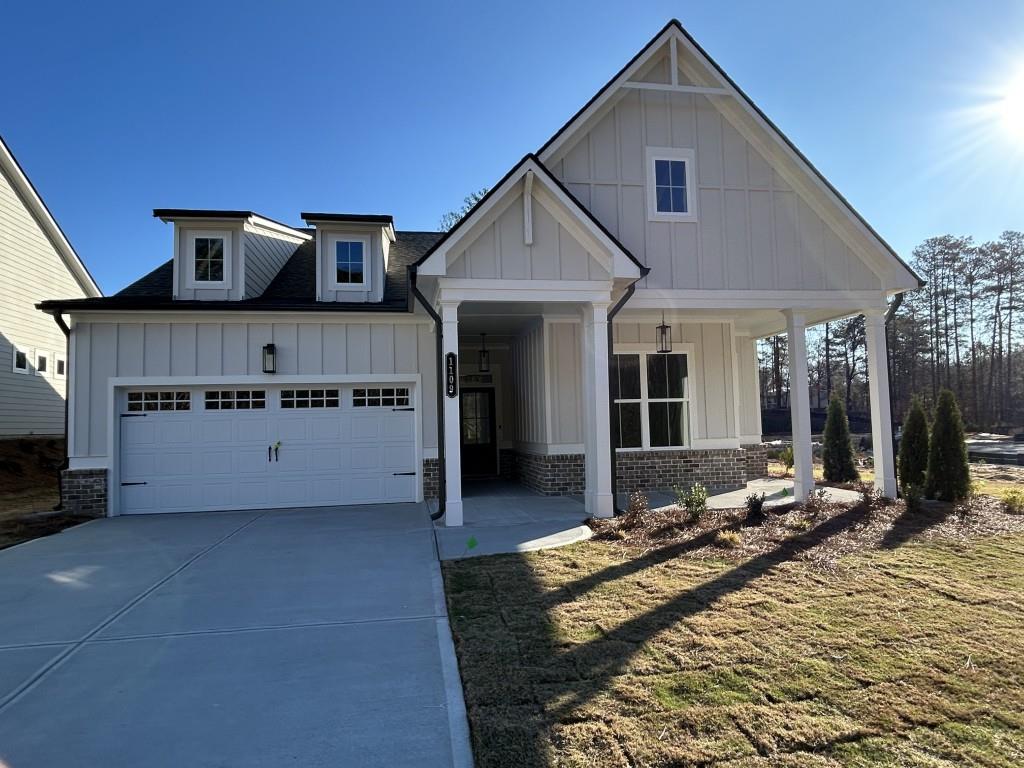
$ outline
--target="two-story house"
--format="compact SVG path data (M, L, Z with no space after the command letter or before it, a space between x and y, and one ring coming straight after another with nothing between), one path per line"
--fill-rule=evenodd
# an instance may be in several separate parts
M504 475L545 493L583 493L590 515L612 515L615 490L670 487L699 480L712 487L737 487L764 470L755 346L758 337L789 333L797 495L813 488L805 339L807 326L852 314L866 315L877 487L895 495L883 319L890 296L919 287L918 277L674 20L536 152L525 155L449 233L396 230L391 216L304 212L305 227L286 226L249 211L155 210L174 228L171 260L112 298L44 302L42 309L71 316L71 464L64 481L79 494L101 495L108 514L440 500L447 525L461 525L463 478Z

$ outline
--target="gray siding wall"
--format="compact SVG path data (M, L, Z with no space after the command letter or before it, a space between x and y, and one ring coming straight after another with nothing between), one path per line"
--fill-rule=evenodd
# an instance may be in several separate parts
M512 342L510 351L515 409L511 424L510 437L519 447L536 449L547 442L546 432L544 326L538 322L536 326L522 334Z
M627 90L595 126L549 162L549 167L587 208L642 261L653 268L642 287L688 289L818 289L857 290L880 289L880 280L785 182L704 95ZM679 222L647 221L645 147L685 148L694 150L697 180L694 196L696 220Z
M65 355L65 337L51 317L35 309L35 303L46 299L82 297L86 295L6 177L0 172L0 436L30 434L63 434L65 382L54 375L54 354ZM15 344L24 351L41 350L49 353L50 373L44 376L17 374L13 372L13 357Z
M523 198L520 194L475 238L452 261L447 270L448 277L553 280L600 280L609 278L609 273L566 228L562 226L538 198L534 196L532 209L533 227L533 244L526 245L524 239Z
M549 390L551 442L555 444L579 444L583 443L582 422L582 353L581 324L568 322L550 322L546 324L548 350Z
M739 382L738 410L740 423L740 435L746 437L757 437L760 442L762 431L760 401L759 373L755 340L748 336L735 336Z
M258 228L245 228L244 237L245 297L250 298L260 296L302 242L297 238L291 238Z
M256 322L212 320L208 322L76 322L73 331L74 420L71 426L71 456L76 457L107 456L110 415L108 407L110 377L133 377L262 375L262 345L274 342L278 353L277 374L289 375L420 373L422 377L421 414L425 451L436 450L436 376L433 358L436 352L433 323L289 322Z
M319 275L320 285L321 301L357 302L377 302L382 301L385 270L385 256L382 242L383 238L382 229L342 230L332 230L322 229L317 232L320 266ZM332 275L336 273L335 254L331 245L331 236L338 236L343 238L347 235L370 238L370 252L367 268L371 277L369 291L351 290L334 290L329 287Z

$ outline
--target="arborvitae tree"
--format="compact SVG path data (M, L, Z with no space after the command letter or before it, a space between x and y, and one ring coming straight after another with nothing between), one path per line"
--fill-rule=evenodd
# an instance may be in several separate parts
M855 466L847 416L841 399L834 392L830 400L824 432L823 459L825 480L833 482L852 482L858 480L859 476Z
M929 442L927 418L920 398L915 396L912 401L904 423L899 452L899 471L901 488L915 487L920 494L924 490L929 457Z
M952 502L966 498L970 489L970 480L968 458L961 414L953 393L946 388L939 393L931 434L926 479L926 494L930 497Z

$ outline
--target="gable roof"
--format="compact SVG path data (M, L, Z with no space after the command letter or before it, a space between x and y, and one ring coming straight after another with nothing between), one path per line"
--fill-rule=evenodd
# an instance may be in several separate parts
M649 272L650 268L644 265L605 227L603 223L576 198L562 182L555 177L534 153L528 153L491 188L477 202L453 227L442 235L438 241L410 267L415 270L427 261L430 257L463 229L482 211L486 209L499 192L506 191L508 183L526 170L532 170L538 173L565 197L570 207L577 215L605 238L612 247L620 252L639 269L641 278Z
M85 293L94 296L102 296L102 292L32 183L0 135L0 170L8 179L27 208Z
M899 255L762 110L753 101L687 31L677 19L671 19L639 52L553 135L542 146L535 154L546 162L572 134L577 126L599 111L629 78L635 74L667 43L674 37L688 46L697 57L720 78L722 86L742 104L785 149L792 157L817 184L833 204L837 205L863 229L863 233L883 252L897 262L922 287L925 282Z

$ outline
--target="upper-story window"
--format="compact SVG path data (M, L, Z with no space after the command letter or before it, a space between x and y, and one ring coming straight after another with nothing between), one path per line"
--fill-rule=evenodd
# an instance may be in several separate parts
M231 265L230 255L231 245L231 236L229 232L197 231L188 233L186 256L188 260L188 267L187 283L190 288L229 288Z
M370 241L368 237L348 236L338 236L331 239L328 252L333 256L333 270L331 274L330 287L337 290L353 289L358 290L368 290L370 286L369 271L369 263Z
M693 217L692 189L694 178L693 169L694 163L692 150L671 148L647 148L647 186L648 218L652 220L673 220Z

